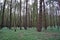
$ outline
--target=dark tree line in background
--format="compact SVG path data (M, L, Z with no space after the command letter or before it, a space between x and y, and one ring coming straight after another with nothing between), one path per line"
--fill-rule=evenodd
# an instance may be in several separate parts
M21 29L19 30L22 30L23 26L26 31L28 27L29 28L36 27L38 32L41 32L42 30L43 27L46 31L48 27L51 27L51 30L54 26L56 29L56 26L59 30L60 23L59 19L60 21L60 13L59 15L60 11L60 8L59 10L60 6L60 0L47 0L45 3L45 0L31 0L33 1L32 4L29 4L29 0L23 0L25 1L19 0L20 1L14 0L4 0L4 2L2 3L0 3L1 7L0 5L0 29L2 29L4 27L9 27L7 28L12 29L13 26L14 28L15 32L17 27ZM55 6L54 2L58 2L57 3L58 6ZM51 5L52 5L52 6L51 7ZM48 6L48 7L47 8L47 6Z

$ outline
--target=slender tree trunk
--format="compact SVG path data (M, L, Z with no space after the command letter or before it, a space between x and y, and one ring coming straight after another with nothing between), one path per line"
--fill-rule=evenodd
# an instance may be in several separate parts
M52 10L50 9L52 9L49 3L50 11L50 26L52 29Z
M38 14L38 0L35 0L35 6L36 16L35 14L36 18L35 21L36 19L35 23L36 22L35 24L37 28L37 24Z
M10 24L9 29L11 29L12 25L12 0L11 0L10 5Z
M8 10L6 16L7 16L7 19L6 19L6 26L8 27L8 17L9 17L9 4L8 4L8 8L7 9ZM8 15L8 16L7 16Z
M28 20L27 24L28 22L28 26L30 29L30 18L29 7L28 9Z
M59 28L60 24L60 22L58 21L59 22L57 27L59 31L60 26ZM58 0L59 4L58 2L59 7L60 8L60 0ZM59 16L58 20L60 20L60 15ZM59 12L60 9L58 11L59 15L60 13ZM58 16L58 15L57 14L57 16Z
M16 0L15 0L15 4L14 13L14 27L16 33L16 20L17 22L16 17Z
M21 24L21 20L22 22L21 17L21 0L20 1L20 22L19 20L20 24L19 22L20 27L20 31L22 29Z
M40 8L39 13L38 20L37 31L40 32L42 31L42 0L40 0L40 6L39 10Z
M56 10L56 19L55 24L57 27L57 7Z
M27 20L28 8L27 9L28 5L28 0L26 0L26 14L25 21L25 25L24 29L27 30Z
M33 11L31 11L31 27L33 27L33 20L32 22L33 18L33 14L32 16Z
M52 3L52 26L55 27L54 24L54 3L53 5L54 0Z
M57 15L57 27L58 31L59 29L60 20L59 22L60 19L60 15ZM59 14L59 9L58 12Z
M1 19L2 17L2 3L0 3L1 7L0 13L0 17ZM1 20L2 22L2 18L0 21L0 29L1 27L1 22L2 24Z
M3 10L2 15L2 19L1 28L5 27L4 26L4 16L5 8L6 0L4 0Z
M44 14L44 27L46 31L47 29L47 24L46 17L45 6L44 0L43 0L43 4L44 12L43 10Z

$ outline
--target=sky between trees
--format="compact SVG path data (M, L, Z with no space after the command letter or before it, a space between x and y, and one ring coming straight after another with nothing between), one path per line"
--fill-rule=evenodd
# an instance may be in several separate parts
M29 0L28 4L32 5L33 2L34 2L34 0ZM56 1L54 2L54 6L58 7L58 5ZM49 4L48 5L47 4L45 4L45 7L49 10ZM4 0L0 0L0 3L3 3ZM39 0L38 0L38 9L39 9ZM44 0L45 2L46 3L48 0ZM22 3L24 3L24 0L22 0ZM17 0L18 2L20 2L20 0ZM23 12L22 15L23 15ZM48 12L49 13L49 11ZM22 4L23 5L23 4ZM51 6L52 6L52 5ZM7 6L6 6L7 7ZM60 13L60 12L59 12ZM59 14L58 15L59 15Z

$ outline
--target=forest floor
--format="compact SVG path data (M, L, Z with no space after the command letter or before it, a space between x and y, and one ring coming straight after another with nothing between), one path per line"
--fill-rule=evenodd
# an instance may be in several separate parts
M29 28L26 30L22 29L24 30L20 30L18 27L16 32L12 29L13 30L6 29L8 28L2 28L4 29L0 30L0 40L60 40L60 30L56 29L58 28L53 28L51 31L51 28L46 29L48 30L43 30L42 32L38 32L37 33L36 28Z

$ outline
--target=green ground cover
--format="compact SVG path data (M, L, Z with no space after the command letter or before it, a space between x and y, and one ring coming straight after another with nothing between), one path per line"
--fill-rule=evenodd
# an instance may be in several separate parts
M37 33L36 28L29 28L26 30L22 29L24 30L19 30L19 29L18 27L16 32L12 29L13 30L6 29L8 28L2 28L4 29L0 30L0 40L60 40L60 30L56 29L58 28L53 28L52 31L49 27L47 30L43 30L42 32L38 32Z

